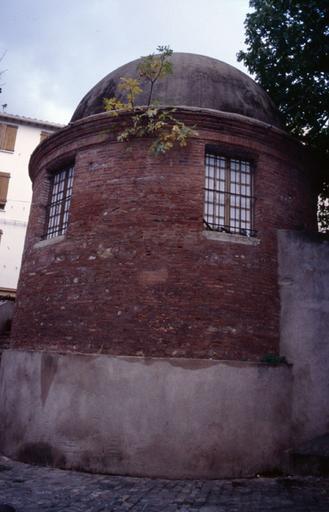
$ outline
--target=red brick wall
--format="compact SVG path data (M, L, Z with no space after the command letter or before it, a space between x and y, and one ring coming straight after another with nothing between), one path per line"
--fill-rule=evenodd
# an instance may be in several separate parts
M297 144L282 132L257 122L247 122L237 116L225 116L182 110L179 114L189 125L197 125L198 135L185 148L171 151L166 156L154 157L148 152L149 141L139 139L127 144L117 143L112 129L120 120L98 115L78 122L47 140L32 156L31 173L34 180L34 193L19 289L13 336L17 347L54 349L64 351L97 352L126 355L169 356L256 360L266 353L278 351L280 309L277 279L277 229L315 228L315 202L309 179L303 167L305 158ZM206 143L216 144L239 157L249 154L255 160L255 226L261 243L257 246L207 240L203 234L204 153ZM69 229L63 242L35 248L43 233L49 184L46 173L75 158L75 172Z

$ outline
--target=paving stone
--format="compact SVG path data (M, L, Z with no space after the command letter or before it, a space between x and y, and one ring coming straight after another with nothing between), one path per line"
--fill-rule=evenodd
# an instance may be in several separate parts
M7 504L0 504L0 512L15 512L15 509L11 506Z
M0 512L2 512L1 505L9 505L17 512L159 512L329 512L329 478L305 477L291 477L226 480L175 480L153 479L89 474L44 467L33 466L13 461L0 456Z

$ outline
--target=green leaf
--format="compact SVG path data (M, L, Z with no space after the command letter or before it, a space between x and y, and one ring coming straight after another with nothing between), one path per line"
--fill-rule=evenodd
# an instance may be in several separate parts
M238 53L238 60L243 62L259 83L268 93L281 112L283 121L290 132L297 137L313 151L319 190L321 192L319 217L323 229L329 229L329 188L329 49L328 0L310 0L306 2L301 0L250 0L250 6L254 10L247 14L245 22L245 38L246 50Z

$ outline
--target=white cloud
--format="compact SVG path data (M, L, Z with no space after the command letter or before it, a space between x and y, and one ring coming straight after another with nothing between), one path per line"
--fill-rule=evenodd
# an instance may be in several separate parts
M68 122L79 101L90 88L105 75L117 67L129 61L154 51L158 44L169 44L175 50L203 54L225 61L242 69L242 65L236 63L236 52L243 46L244 34L243 23L248 7L248 0L160 0L142 0L138 2L129 0L47 0L12 0L1 7L2 26L0 37L0 50L8 50L2 65L7 70L0 102L8 104L7 112L59 122Z

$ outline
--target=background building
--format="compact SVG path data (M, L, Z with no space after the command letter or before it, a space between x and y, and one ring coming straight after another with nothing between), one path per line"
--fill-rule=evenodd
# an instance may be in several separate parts
M0 297L15 296L26 230L32 195L32 185L28 173L28 165L31 154L38 144L45 138L63 126L61 125L4 113L0 113L0 120L0 251Z

